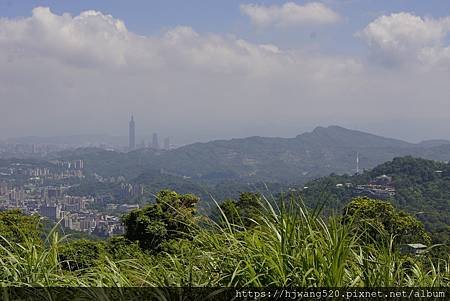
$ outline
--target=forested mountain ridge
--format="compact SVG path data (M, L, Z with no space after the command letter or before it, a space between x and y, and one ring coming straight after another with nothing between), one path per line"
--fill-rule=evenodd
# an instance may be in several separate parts
M86 170L105 176L123 175L130 180L149 170L160 170L164 173L203 182L216 184L224 181L267 182L299 183L332 173L345 174L353 174L356 170L356 154L359 153L360 169L368 169L399 156L408 155L436 160L450 160L450 145L443 141L437 141L415 144L335 126L325 127L319 127L308 133L301 134L294 138L276 138L254 137L226 140L218 140L205 143L196 143L168 151L146 148L126 153L122 153L97 149L81 149L60 154L64 158L80 158L85 160Z

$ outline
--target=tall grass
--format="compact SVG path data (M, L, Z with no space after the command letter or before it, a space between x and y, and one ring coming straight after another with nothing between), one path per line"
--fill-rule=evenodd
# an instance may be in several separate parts
M260 216L252 221L253 227L245 228L244 223L231 224L222 212L221 222L209 221L207 227L197 227L189 240L175 242L177 252L145 256L138 259L113 260L107 256L97 266L75 271L63 270L58 251L68 237L59 237L57 230L50 233L45 244L38 246L27 240L23 243L12 243L1 236L0 251L0 285L5 286L43 286L121 287L142 286L255 286L343 287L450 286L449 261L432 261L426 258L404 256L395 249L393 238L387 235L372 244L363 243L352 222L343 224L335 216L324 221L317 212L308 210L297 199L282 203L279 207L264 199L260 205Z

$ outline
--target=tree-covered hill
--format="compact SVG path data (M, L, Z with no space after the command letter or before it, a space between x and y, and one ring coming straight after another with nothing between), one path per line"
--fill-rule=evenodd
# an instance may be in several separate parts
M309 180L332 173L343 174L354 174L356 167L356 154L359 153L361 169L368 169L399 156L411 155L436 160L450 160L450 144L436 142L430 143L414 144L394 139L382 137L358 131L350 130L336 126L319 127L309 133L305 133L293 138L277 138L255 137L227 140L220 140L203 143L196 143L168 151L148 149L142 149L126 153L122 153L97 149L79 150L74 152L61 154L62 158L80 158L85 160L86 171L95 172L103 176L115 176L122 175L130 180L149 170L162 169L165 173L182 177L189 177L192 181L210 184L216 184L225 181L236 181L252 183L260 182L303 183Z
M392 178L392 183L388 185L395 188L395 195L389 198L393 204L413 215L423 222L427 230L431 232L435 238L442 242L448 243L450 238L450 164L448 163L417 158L408 156L395 158L391 161L382 164L360 175L350 176L346 175L342 176L335 174L306 183L302 194L309 205L326 202L329 207L339 210L353 197L359 192L354 188L358 185L364 185L380 176L385 175Z

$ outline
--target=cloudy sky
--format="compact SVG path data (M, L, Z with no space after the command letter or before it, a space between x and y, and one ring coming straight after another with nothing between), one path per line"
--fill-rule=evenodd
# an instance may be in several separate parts
M178 143L257 135L291 137L315 127L335 124L411 141L434 138L450 138L450 1L430 0L355 0L297 1L178 0L130 1L115 0L41 1L0 1L0 137L90 134L126 135L130 113L135 115L138 136L150 136L155 130L162 136L171 136Z

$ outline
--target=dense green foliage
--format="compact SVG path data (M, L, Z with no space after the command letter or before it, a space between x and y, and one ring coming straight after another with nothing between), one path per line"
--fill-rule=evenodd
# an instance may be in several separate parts
M40 222L40 217L36 215L31 216L25 215L19 210L12 210L0 212L0 234L3 238L9 242L21 243L27 240L33 243L39 243L42 232L42 225ZM2 243L0 239L0 245Z
M144 249L158 251L164 241L169 240L186 237L195 221L196 205L198 201L197 197L191 194L187 194L181 195L173 191L163 190L157 194L156 203L147 206L141 209L134 210L123 217L123 222L126 228L126 232L125 237L131 241L136 241Z
M255 224L255 223L261 215L260 210L262 202L262 197L259 193L243 192L239 197L238 201L231 199L226 200L220 205L220 209L222 214L219 215L223 223L229 223L234 225L238 225L242 227L250 227Z
M69 270L75 270L91 268L99 263L104 255L105 251L104 242L80 239L71 241L63 245L59 251L59 259L62 263L62 268Z
M412 213L416 214L423 221L430 232L443 232L446 241L450 241L450 182L450 164L427 160L409 157L397 158L390 162L381 165L373 169L370 173L372 177L378 174L385 174L393 176L394 183L397 193L393 203Z
M127 217L134 226L141 220L150 232L138 231L135 238L143 236L141 240L147 240L153 230L146 217L155 217L169 229L177 229L169 240L170 244L165 251L147 253L139 248L138 244L123 238L114 238L105 242L74 241L68 242L55 231L50 232L44 244L37 245L28 240L21 243L8 240L8 248L0 246L4 252L0 253L0 283L6 286L107 286L111 287L140 286L252 286L341 287L450 286L450 268L448 260L434 259L427 254L418 257L401 254L393 241L394 237L381 230L370 244L360 238L358 218L349 218L342 224L342 217L338 216L324 220L318 214L312 214L295 198L281 203L278 209L261 196L257 210L259 215L252 225L235 227L231 222L217 223L205 218L199 223L179 223L193 216L195 207L195 197L164 191L159 195L160 203ZM190 235L178 235L179 231Z
M136 259L143 259L145 255L143 250L139 247L138 243L129 241L125 237L121 236L117 236L109 239L106 244L105 250L109 257L114 260L121 260L133 258Z
M357 228L366 241L375 240L379 239L380 233L384 235L391 235L396 243L417 243L430 244L430 238L424 228L422 223L413 217L401 211L395 209L391 203L383 201L375 200L365 197L359 197L352 200L344 209L343 218L344 222L352 222Z
M355 196L354 186L364 184L381 175L391 176L393 181L392 185L396 190L396 195L388 200L400 209L416 217L423 222L427 231L431 233L432 242L449 244L450 238L450 164L446 163L410 157L396 158L360 175L349 176L345 175L333 175L309 182L305 186L309 188L303 190L302 194L307 204L313 205L319 202L325 202L327 208L333 208L337 211L342 210L347 203ZM336 187L336 184L352 183L352 187Z
M148 170L131 181L132 185L140 184L144 184L144 195L134 197L124 196L121 186L122 183L102 183L92 178L88 178L82 181L79 185L75 185L68 189L67 194L74 196L91 196L95 197L107 195L111 196L112 202L117 203L142 204L156 199L156 195L159 191L168 189L176 191L182 194L194 194L200 197L199 206L199 210L207 214L211 213L215 207L214 200L223 200L231 198L239 198L241 192L264 192L276 194L288 190L289 186L277 183L244 183L236 181L226 181L213 185L208 185L204 183L199 183L192 180L172 175L163 174L158 171ZM95 209L101 209L104 205L96 205Z

